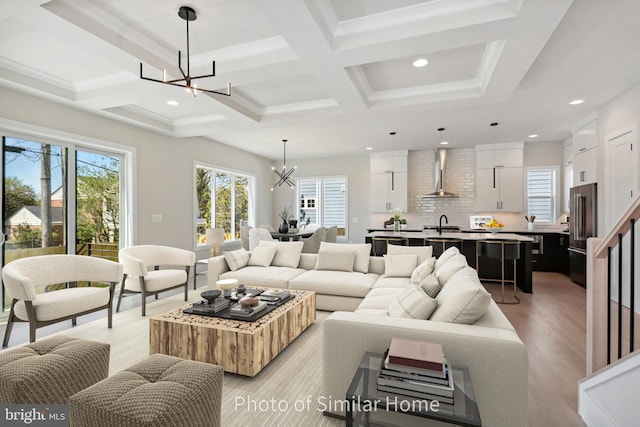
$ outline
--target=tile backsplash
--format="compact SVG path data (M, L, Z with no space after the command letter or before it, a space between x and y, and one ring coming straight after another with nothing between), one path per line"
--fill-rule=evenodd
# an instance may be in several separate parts
M505 228L526 228L526 222L522 213L482 212L475 211L475 148L461 148L457 149L448 149L445 181L445 190L459 196L454 198L422 198L435 190L435 150L410 151L408 157L408 212L401 215L407 220L408 228L420 228L425 225L437 225L441 214L447 215L449 225L455 225L465 228L469 228L469 215L491 215L505 224ZM371 227L382 227L383 222L391 217L390 214L371 214Z

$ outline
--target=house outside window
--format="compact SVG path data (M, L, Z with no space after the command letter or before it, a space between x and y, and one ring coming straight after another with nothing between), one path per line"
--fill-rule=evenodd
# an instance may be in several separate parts
M338 239L346 239L347 233L346 225L347 223L347 177L318 177L316 178L301 178L296 181L297 197L298 226L302 228L312 224L325 227L338 226Z
M526 174L527 214L529 217L535 216L535 223L551 224L555 222L557 206L558 206L557 197L558 193L557 184L558 167L547 167L531 168L527 169Z
M253 224L254 212L253 204L255 187L255 177L239 172L225 170L210 166L202 165L196 165L195 174L196 211L195 225L196 247L206 245L206 228L223 228L225 235L225 241L240 239L240 226Z

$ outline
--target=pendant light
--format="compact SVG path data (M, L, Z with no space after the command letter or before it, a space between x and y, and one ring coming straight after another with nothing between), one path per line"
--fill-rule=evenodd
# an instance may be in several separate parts
M391 172L391 192L395 191L395 184L394 180L395 176L393 168L394 147L394 139L396 134L395 130L390 132L391 140L391 171L387 171L387 173Z
M287 140L283 138L283 162L282 171L277 170L276 168L272 167L272 169L276 175L276 181L273 186L270 190L274 192L274 188L280 186L284 184L288 185L292 190L296 186L291 178L292 173L298 168L295 166L289 170L287 170L286 165L286 146Z
M493 190L497 189L496 188L496 171L495 158L496 132L496 128L498 124L499 123L495 122L490 124L490 125L493 129L493 145L492 149L493 161Z

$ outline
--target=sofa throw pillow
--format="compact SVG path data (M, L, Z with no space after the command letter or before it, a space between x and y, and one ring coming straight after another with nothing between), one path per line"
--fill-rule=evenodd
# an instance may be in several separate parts
M420 285L426 294L433 298L435 298L441 290L442 286L436 274L432 273L425 278L420 282Z
M429 275L433 273L434 267L436 261L436 257L431 257L426 260L418 265L414 270L411 275L411 283L420 283Z
M456 255L460 253L458 248L456 246L452 246L446 250L438 257L434 266L434 270L438 270L447 260Z
M448 282L451 277L456 273L463 268L467 266L466 257L462 254L459 253L449 258L438 270L434 271L439 280L443 285Z
M351 252L343 252L321 251L318 254L315 270L326 270L339 271L352 272L353 270L355 255L355 251Z
M399 255L390 255L388 254L384 256L385 266L385 270L384 275L387 277L410 277L417 264L417 257L415 254Z
M437 306L437 301L426 294L418 284L410 284L396 297L395 297L389 306L388 311L390 317L399 317L421 319L428 320Z
M275 266L297 268L299 263L300 257L304 244L302 241L292 242L285 242L261 240L258 247L274 247L276 251L274 258L271 264Z
M270 266L274 257L276 253L276 247L257 246L251 254L248 263L249 266L258 266L265 267Z
M369 261L371 249L371 244L368 243L364 244L347 244L337 243L321 242L319 251L346 252L355 252L354 266L352 270L363 273L367 273L369 268Z
M437 302L437 307L431 316L429 320L444 322L470 324L475 323L486 311L491 301L491 295L484 289L479 280L476 271L472 268L467 266L457 272L444 286L436 298Z
M237 250L224 252L224 257L231 271L235 271L248 265L250 253L244 249Z
M432 257L433 252L433 246L407 246L393 245L391 244L387 246L387 255L404 255L415 254L418 258L417 264L420 264Z

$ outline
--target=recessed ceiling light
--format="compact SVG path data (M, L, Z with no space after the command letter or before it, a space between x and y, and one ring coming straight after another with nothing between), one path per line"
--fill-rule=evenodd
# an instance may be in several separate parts
M373 147L367 147L364 149L369 150L373 150Z
M531 138L536 138L540 135L536 134L532 134L527 137Z
M175 106L179 105L179 103L177 101L173 100L169 100L166 102L168 105Z
M423 58L419 58L413 62L413 66L417 68L423 67L427 65L429 61L427 59Z
M578 105L583 103L585 101L582 99L576 99L572 101L568 104L573 105Z
M448 141L441 141L440 144L443 145L447 145L449 144Z

